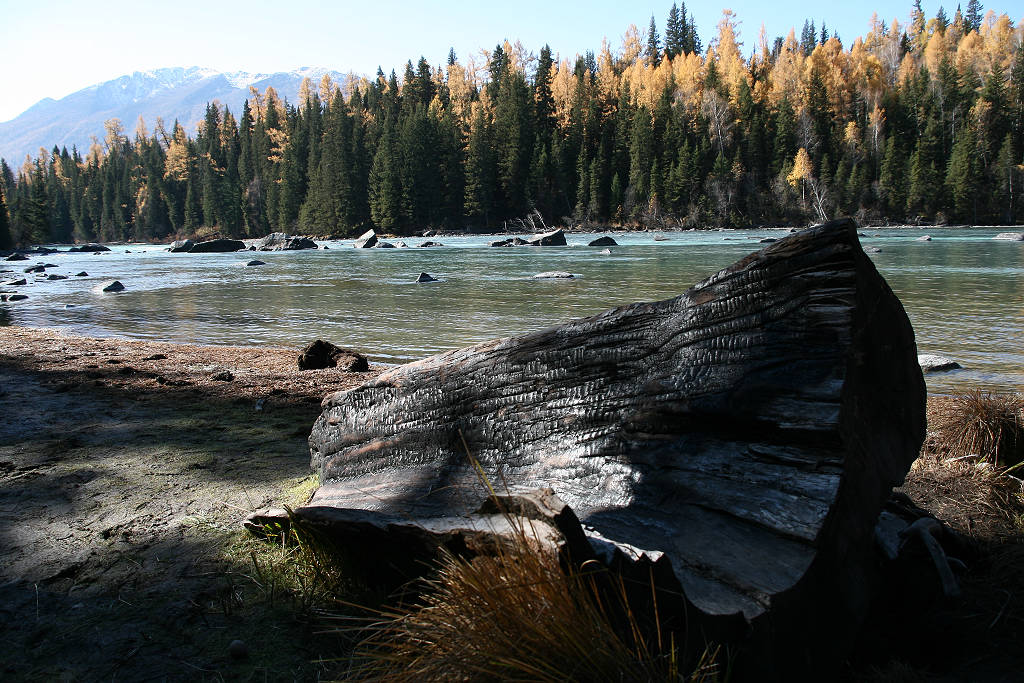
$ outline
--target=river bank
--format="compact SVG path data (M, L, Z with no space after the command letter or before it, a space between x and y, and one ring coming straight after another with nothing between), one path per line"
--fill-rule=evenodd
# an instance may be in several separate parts
M269 504L300 503L310 484L307 436L324 394L356 384L375 374L296 369L297 349L228 348L75 337L52 330L0 327L0 599L5 645L0 656L0 676L8 680L194 679L212 676L307 680L317 677L318 639L280 601L268 600L254 580L252 560L233 546L246 542L238 523L249 511ZM228 644L237 638L249 643L250 655L238 661L228 656ZM273 649L261 646L270 637Z
M295 348L217 347L82 337L47 329L0 326L0 540L0 612L6 644L0 656L0 674L7 680L167 680L226 679L315 680L340 673L319 659L343 655L348 646L327 635L254 565L251 541L238 529L247 512L270 505L300 504L312 488L306 439L324 395L365 381L377 372L298 371ZM1024 592L1019 591L1023 508L1012 481L999 482L967 461L949 464L931 455L917 461L902 491L984 548L963 573L963 602L880 619L850 665L847 680L889 680L864 676L874 668L907 674L898 680L926 680L924 672L946 674L941 680L1004 680L1020 659L1014 644L1024 628ZM236 639L247 643L248 656L232 658L228 647Z

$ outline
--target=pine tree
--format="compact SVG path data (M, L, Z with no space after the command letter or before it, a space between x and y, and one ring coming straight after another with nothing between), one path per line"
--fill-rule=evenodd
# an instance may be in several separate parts
M485 226L490 225L490 219L494 209L494 197L497 172L495 155L492 144L493 133L487 115L482 106L477 105L470 129L467 151L465 175L465 199L464 204L466 216L472 219L481 220Z
M992 197L993 208L993 215L1001 222L1007 224L1015 224L1017 214L1016 205L1019 201L1016 196L1020 194L1021 176L1021 167L1017 163L1020 159L1020 154L1015 148L1013 136L1008 132L1002 143L995 165L995 190Z
M685 4L683 8L684 15L681 19L677 4L674 2L669 11L666 23L664 45L666 58L672 59L683 52L683 48L685 37Z
M537 134L542 144L549 145L554 132L556 123L554 118L555 106L551 86L553 63L552 54L549 46L545 45L541 50L534 78L534 94L535 126Z
M14 245L10 230L10 217L6 200L6 191L3 183L0 183L0 250L10 250Z
M978 197L980 193L979 175L975 152L975 135L972 126L966 126L961 132L959 137L953 148L953 152L950 158L945 179L946 190L951 200L950 208L955 219L963 222L978 223Z
M979 0L968 0L967 9L964 19L965 33L973 31L980 31L983 18L982 12L983 8Z
M527 188L534 135L531 123L533 116L530 93L522 73L517 72L504 75L495 106L494 123L494 134L498 179L504 200L503 210L510 216L523 216L529 211Z
M382 230L390 231L400 227L402 219L402 193L396 135L392 125L386 127L375 154L369 180L370 206L371 216L374 224Z
M813 20L806 20L801 33L800 46L805 56L810 56L817 44L817 34Z
M887 140L882 160L879 178L879 190L882 212L886 218L896 220L900 219L905 215L907 162L894 136L890 136Z
M649 67L656 67L660 64L661 58L661 54L660 39L654 17L652 15L649 26L645 52L646 60Z

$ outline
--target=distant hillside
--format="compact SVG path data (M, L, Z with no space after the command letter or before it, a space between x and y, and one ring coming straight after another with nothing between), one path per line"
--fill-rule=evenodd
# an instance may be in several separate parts
M15 119L0 124L0 155L13 167L19 167L27 153L36 158L41 147L49 151L54 146L71 148L76 145L83 154L88 150L92 136L104 137L103 122L114 117L120 119L128 136L133 135L138 117L142 115L151 133L157 117L162 117L169 131L176 118L191 135L204 114L206 103L216 100L227 106L238 118L251 85L262 91L270 85L284 98L295 103L302 78L308 76L316 86L325 72L338 83L346 77L338 72L309 68L271 74L223 73L199 67L178 68L138 72L80 90L59 100L43 99Z

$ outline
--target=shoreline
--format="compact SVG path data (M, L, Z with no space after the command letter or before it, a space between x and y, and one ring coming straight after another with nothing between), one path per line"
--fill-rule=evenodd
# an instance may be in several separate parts
M814 224L800 225L767 224L747 226L715 226L684 228L680 226L670 226L658 228L618 225L578 227L551 227L551 230L561 230L568 235L585 235L667 233L754 231L798 231L812 226ZM4 250L0 250L0 259L15 253L29 254L47 250L91 244L106 246L169 246L173 241L190 239L197 242L214 239L239 239L249 246L260 241L263 237L246 237L234 238L214 233L185 236L169 235L166 239L147 241L80 242L42 245L36 244ZM404 235L381 232L378 237L385 239L425 239L459 237L530 236L540 234L527 231L496 228L492 230L448 230L442 229L421 231L421 234ZM1006 225L985 225L934 223L910 224L892 224L884 222L857 223L859 230L926 230L930 228L947 229L1016 231L1024 230L1024 224ZM287 233L294 237L306 237L319 242L344 242L357 240L359 235L347 237L330 235L295 234Z
M254 573L248 537L239 524L249 512L268 505L303 504L312 486L307 436L325 395L365 381L381 371L297 370L298 349L223 347L83 337L45 328L1 327L0 332L0 592L0 619L23 627L7 629L8 643L0 657L0 673L9 680L142 680L158 672L174 680L191 680L201 671L245 680L262 677L317 680L327 645L280 600L269 599ZM231 658L228 645L237 638L252 644L249 658ZM269 627L275 634L275 648L262 648Z
M313 489L307 437L326 394L370 380L384 368L375 363L367 373L297 369L298 349L201 345L84 337L49 328L0 327L0 546L0 619L24 626L8 630L8 646L0 656L0 670L9 680L142 680L158 672L172 681L197 678L317 680L339 676L322 663L346 651L310 619L297 619L294 604L269 591L256 563L254 542L239 526L246 513L265 507L303 504ZM943 666L955 672L970 672L979 653L985 658L983 680L995 680L1014 667L1007 643L1015 643L1022 607L1004 597L1006 583L987 568L1005 553L1021 556L1018 524L988 504L991 495L1009 496L1012 482L996 485L985 471L968 462L943 463L932 456L918 459L900 490L989 551L969 564L963 605L945 605L908 622L925 635L908 643L909 655L928 658L927 643L953 632L961 645L950 649ZM861 654L868 657L900 656L897 636L866 643ZM228 648L236 638L250 645L247 658L233 658ZM1010 626L994 636L985 629L994 619ZM227 369L232 380L213 378ZM929 409L941 398L928 396Z

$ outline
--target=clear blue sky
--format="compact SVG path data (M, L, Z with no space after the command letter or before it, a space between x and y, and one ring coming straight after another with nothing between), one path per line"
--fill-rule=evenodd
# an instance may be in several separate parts
M3 53L3 68L0 72L0 122L11 119L44 97L59 98L84 87L139 70L178 66L201 66L227 71L273 72L313 66L373 75L378 65L400 73L405 62L423 55L434 65L442 63L453 46L460 59L507 39L518 40L535 53L546 43L562 57L599 49L604 36L617 49L628 26L635 23L644 35L653 14L661 34L671 1L625 2L621 0L477 2L398 2L394 0L329 1L293 0L251 0L241 3L224 0L0 0L0 49ZM695 18L704 45L713 36L724 6L736 11L747 53L756 43L763 22L770 40L795 27L798 35L806 19L812 19L819 29L824 19L831 32L838 31L848 46L856 36L865 34L874 10L884 22L907 21L913 2L878 1L876 5L853 3L812 3L781 0L770 3L743 2L688 2L685 7ZM985 8L1010 13L1016 24L1021 12L1015 0L1005 6ZM922 1L926 15L933 16L941 2ZM946 9L951 17L957 4L954 0Z

